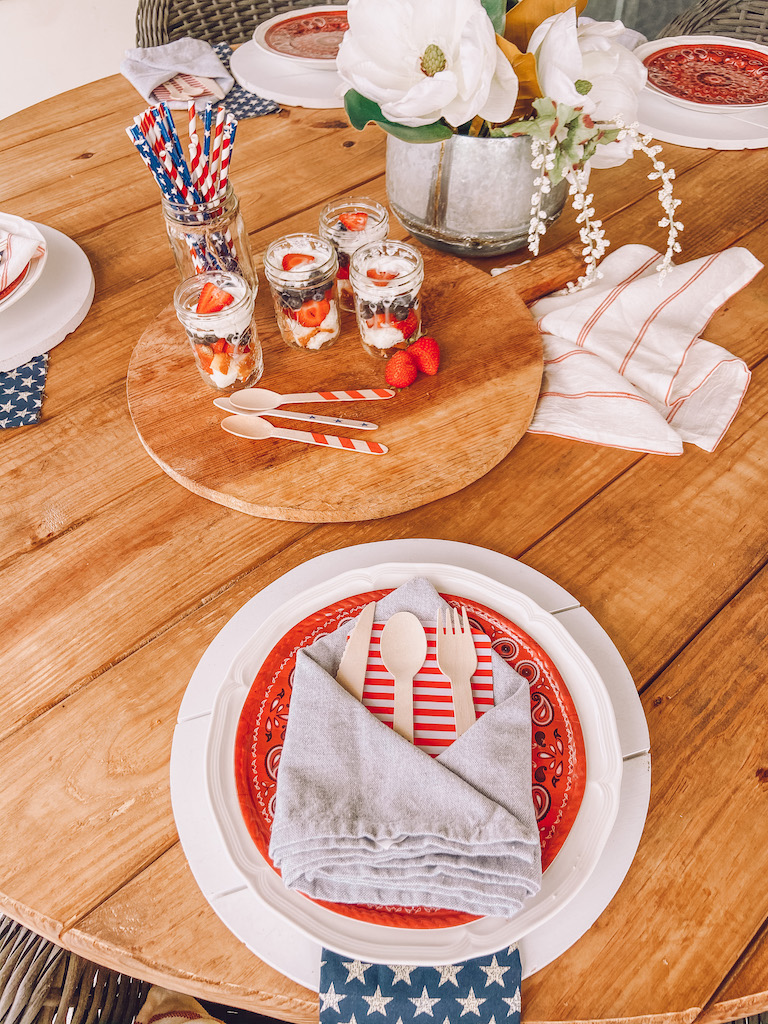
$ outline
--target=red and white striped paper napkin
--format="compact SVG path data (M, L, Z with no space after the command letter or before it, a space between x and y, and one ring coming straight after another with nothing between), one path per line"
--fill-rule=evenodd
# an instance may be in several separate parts
M751 377L747 365L723 348L706 341L699 336L716 310L759 272L763 265L745 248L737 247L673 267L661 282L655 268L662 255L645 245L628 245L607 256L600 265L603 278L577 293L544 297L531 307L544 343L544 375L540 397L529 431L637 451L670 455L682 454L684 441L713 452L736 415Z
M36 227L25 222L24 226L13 231L0 228L0 298L11 293L11 287L22 275L32 260L40 257L45 253L46 241Z
M427 655L424 665L414 678L414 745L434 757L443 752L456 738L456 734L450 680L438 668L436 656L436 623L426 623L424 627L427 639ZM373 624L362 702L369 711L386 724L392 726L394 705L394 679L384 666L380 651L380 641L385 622L377 622ZM493 706L493 677L491 659L491 641L486 634L474 628L472 632L478 659L478 667L471 681L475 711L478 718Z

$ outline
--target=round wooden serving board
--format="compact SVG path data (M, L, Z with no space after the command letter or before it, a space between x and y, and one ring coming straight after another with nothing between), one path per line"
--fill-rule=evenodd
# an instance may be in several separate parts
M257 517L302 522L347 522L381 518L415 508L455 492L484 475L507 455L528 427L538 396L543 366L541 342L527 308L509 280L494 278L458 258L424 249L423 321L425 333L434 336L441 346L441 368L435 377L422 376L391 400L318 404L294 408L379 423L376 431L354 431L349 428L318 427L328 432L381 441L390 451L381 457L281 440L249 441L226 434L219 425L225 414L212 405L217 392L202 380L172 305L167 306L143 334L132 355L127 378L128 401L134 425L148 453L174 480L203 497ZM258 331L264 351L265 373L258 385L280 393L384 387L385 362L363 352L353 314L343 313L341 339L327 351L309 352L287 348L280 337L268 288L262 285L256 302ZM277 426L311 430L311 424L272 419Z

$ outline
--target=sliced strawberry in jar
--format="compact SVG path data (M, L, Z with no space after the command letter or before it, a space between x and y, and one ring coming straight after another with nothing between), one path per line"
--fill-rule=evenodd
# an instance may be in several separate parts
M371 329L384 327L385 326L393 325L392 319L385 313L375 313L371 318L366 320L366 325Z
M330 304L329 300L325 298L321 300L310 300L304 303L298 311L297 318L299 323L304 327L315 328L321 325L330 311Z
M414 309L411 307L405 320L400 321L394 320L392 325L402 332L404 339L410 338L419 327L419 320Z
M234 301L234 296L224 290L219 288L211 282L206 282L203 286L196 307L196 313L205 315L219 312Z
M347 230L354 231L360 231L365 229L368 218L368 213L361 211L342 212L339 216L339 221Z
M394 279L398 276L396 272L392 271L379 270L375 268L370 268L367 272L367 277L371 279L376 283L382 285Z
M338 269L337 276L338 280L348 280L350 275L349 272L349 267L340 265Z
M300 266L314 262L314 257L308 254L302 253L287 253L282 260L282 268L286 271L290 271Z
M225 338L218 338L215 343L211 346L214 353L221 353L226 351L227 344Z

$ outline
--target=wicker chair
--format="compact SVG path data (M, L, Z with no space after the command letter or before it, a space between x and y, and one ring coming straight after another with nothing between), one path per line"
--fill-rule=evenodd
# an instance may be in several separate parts
M718 35L728 37L747 39L768 45L768 0L700 0L668 24L660 33L660 37L687 35Z
M132 1024L149 988L147 984L95 965L35 934L7 917L0 916L0 1024L95 1024L99 1021L109 1024Z
M272 17L292 10L325 4L339 6L339 0L257 0L139 0L136 19L137 47L148 47L160 45L185 36L201 39L211 43L226 42L235 45L249 41L257 24Z

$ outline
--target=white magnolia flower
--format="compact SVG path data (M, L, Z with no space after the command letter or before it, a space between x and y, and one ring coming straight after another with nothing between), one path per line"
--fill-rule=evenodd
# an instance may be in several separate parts
M454 128L471 120L476 114L491 122L502 122L510 118L517 96L518 83L513 69L497 45L493 25L479 0L348 0L349 29L344 35L336 62L342 81L379 105L387 119L408 126L426 125L443 118Z
M537 76L543 95L557 102L581 108L590 115L595 107L591 100L577 91L576 82L583 79L582 56L578 40L576 15L573 7L564 12L545 19L534 31L529 40L528 51L535 55Z
M588 96L594 102L593 119L597 121L612 121L619 117L626 125L636 121L640 93L646 83L647 71L641 60L617 41L626 33L621 21L611 22L591 22L578 25L578 39L583 61L583 78L593 84ZM633 156L634 149L632 139L628 138L600 147L590 162L596 168L618 166Z
M612 121L619 116L626 125L636 120L639 94L648 76L644 65L631 51L617 41L626 32L621 22L594 22L587 19L577 25L575 10L571 9L543 21L531 36L528 49L536 55L537 75L544 95L573 107L579 107L596 121ZM590 162L595 167L618 166L634 154L631 138L600 147ZM578 81L588 82L592 86L584 96L575 88Z

